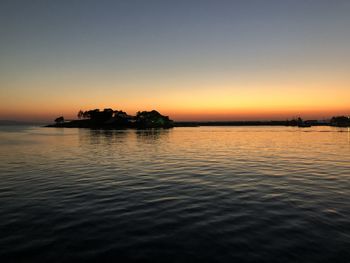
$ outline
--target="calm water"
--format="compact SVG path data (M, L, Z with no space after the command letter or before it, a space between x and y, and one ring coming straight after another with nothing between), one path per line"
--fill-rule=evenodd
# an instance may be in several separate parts
M170 130L146 131L108 131L81 129L66 129L23 127L0 127L0 262L70 262L77 261L122 262L204 262L315 262L350 262L350 132L346 129L325 127L300 129L288 127L221 127L177 128Z

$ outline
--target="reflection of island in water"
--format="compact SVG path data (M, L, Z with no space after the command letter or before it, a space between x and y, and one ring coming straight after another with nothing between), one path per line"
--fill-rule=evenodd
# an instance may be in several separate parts
M129 133L124 130L119 129L86 129L86 130L79 132L79 140L82 146L83 145L97 145L102 144L107 145L118 144L123 142L128 141Z
M169 130L159 129L148 129L146 130L136 130L136 136L137 140L145 142L150 142L152 143L158 140L162 137L168 136L169 132Z
M85 147L87 152L94 152L97 145L114 146L130 148L136 143L148 143L153 145L159 141L164 142L169 135L171 129L153 128L149 129L84 129L80 130L78 134L79 142L80 147Z
M98 109L86 111L79 111L78 116L79 120L65 121L64 117L62 116L56 119L55 120L55 124L49 125L46 127L56 127L79 128L104 128L108 129L125 128L170 128L174 127L174 122L170 120L168 116L163 116L158 112L154 110L148 111L137 112L136 116L132 116L123 111L114 110L109 108L102 111Z

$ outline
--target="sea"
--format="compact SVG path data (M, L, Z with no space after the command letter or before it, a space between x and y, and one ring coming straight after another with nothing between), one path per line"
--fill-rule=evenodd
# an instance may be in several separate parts
M171 129L131 130L101 130L66 128L47 128L32 126L0 126L0 262L225 262L350 262L350 132L349 128L319 127L306 128L265 126L259 127L178 127Z

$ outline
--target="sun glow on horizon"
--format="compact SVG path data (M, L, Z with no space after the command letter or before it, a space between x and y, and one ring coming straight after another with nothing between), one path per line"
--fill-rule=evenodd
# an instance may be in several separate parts
M24 3L20 6L7 3L0 10L0 26L3 32L0 44L0 119L35 120L49 121L58 116L62 115L69 119L75 118L79 110L114 108L133 114L141 110L157 110L175 120L203 120L286 119L299 115L308 118L328 118L334 115L350 115L350 81L349 77L350 57L348 50L350 43L350 4L346 2L339 4L312 3L307 1L284 3L266 1L263 5L231 1L220 4L205 2L199 11L197 2L187 1L186 8L176 3L154 2L146 4L125 2L122 6L113 1L97 7L86 3L74 12L63 3L57 3L56 8L40 3Z

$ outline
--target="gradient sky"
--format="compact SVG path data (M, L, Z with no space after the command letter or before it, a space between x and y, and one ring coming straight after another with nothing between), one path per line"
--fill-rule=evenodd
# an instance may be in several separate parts
M327 0L225 1L221 0L203 1L132 0L118 1L96 1L2 0L0 6L0 119L35 120L49 120L60 115L72 119L80 109L107 108L122 109L132 114L139 110L156 109L176 120L217 120L284 119L299 115L306 118L322 118L340 114L350 114L350 1Z

